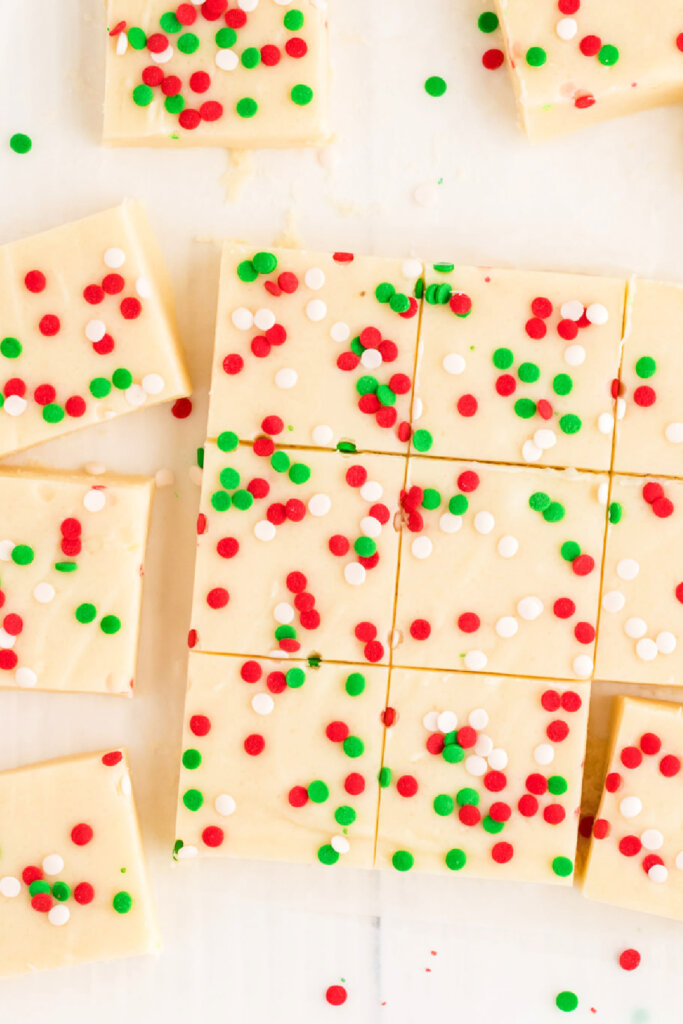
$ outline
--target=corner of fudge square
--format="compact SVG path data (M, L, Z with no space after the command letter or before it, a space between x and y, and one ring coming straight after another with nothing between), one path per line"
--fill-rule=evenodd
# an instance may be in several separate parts
M240 440L251 441L265 433L279 443L331 449L340 448L406 454L409 440L423 267L419 260L386 259L347 252L317 253L287 249L260 251L227 243L223 253L208 428L211 438L223 429L227 415Z
M399 548L399 497L405 475L405 459L399 456L280 448L268 437L250 444L240 443L235 431L223 431L206 448L198 524L197 552L190 642L195 651L370 663L388 664Z

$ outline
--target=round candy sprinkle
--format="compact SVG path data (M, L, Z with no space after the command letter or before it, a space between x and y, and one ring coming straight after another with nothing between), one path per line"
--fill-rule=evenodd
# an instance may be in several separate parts
M633 971L640 965L641 959L641 955L636 949L628 948L621 953L619 957L619 964L622 969L626 971Z
M484 33L488 34L493 32L499 27L499 20L497 14L494 12L487 11L480 14L478 20L478 28Z
M341 985L330 985L326 991L326 1000L330 1005L337 1006L344 1004L347 999L347 990Z
M563 1012L572 1012L577 1009L579 1002L578 998L573 992L566 990L559 993L556 997L555 1001L557 1008Z
M424 88L427 94L433 97L439 97L445 94L447 90L447 84L444 78L437 76L431 76L425 80Z
M29 135L22 133L16 133L11 136L9 141L10 147L16 154L26 154L32 149L32 141Z

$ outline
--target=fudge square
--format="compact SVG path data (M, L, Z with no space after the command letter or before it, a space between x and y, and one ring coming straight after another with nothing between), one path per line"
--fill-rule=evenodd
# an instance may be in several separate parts
M615 407L615 387L619 369L626 286L625 280L554 273L467 267L438 262L428 273L422 320L414 413L415 425L421 428L414 447L433 455L518 463L542 463L556 466L606 470L610 468Z
M619 472L658 473L683 477L683 400L677 383L683 371L683 285L635 279L631 287L629 301L629 328L626 332L617 423L614 469Z
M398 557L399 532L394 524L407 461L403 457L276 449L268 437L249 446L237 443L236 435L228 431L219 435L217 443L207 443L198 524L198 542L190 645L201 651L258 655L320 657L329 660L381 662L388 661Z
M679 643L683 630L683 551L681 547L683 525L683 483L649 478L624 477L616 475L613 480L602 585L600 624L595 678L642 684L683 685L683 644Z
M171 286L142 205L128 201L118 207L0 248L0 456L133 410L189 394L190 388L179 349Z
M330 448L344 441L366 450L405 452L410 434L410 411L419 319L415 291L421 289L423 266L418 260L385 259L344 253L324 254L282 249L260 252L227 244L223 256L208 432L213 436L221 430L228 414L241 440L252 440L266 431L280 442Z
M175 856L182 859L202 854L220 854L246 858L345 864L371 868L373 863L383 731L383 713L387 699L388 668L323 663L315 669L303 663L200 654L190 655Z
M107 8L107 41L104 142L113 145L210 145L245 148L296 146L324 143L330 136L327 117L329 77L326 0L231 0L214 0L170 5L164 0L109 0Z
M402 500L404 531L401 549L393 664L405 667L456 669L570 679L591 677L607 502L607 477L597 474L498 466L411 456L407 484Z
M683 707L679 704L618 697L609 760L600 807L595 821L583 888L584 895L592 899L683 920L683 820L681 813L683 782L681 763L683 756Z
M0 976L158 951L159 941L152 898L147 877L125 750L116 750L56 760L0 773L0 819L3 823L0 850Z
M144 557L153 485L147 478L58 472L52 469L0 468L0 687L107 693L132 695L138 639Z
M392 669L382 774L376 866L461 873L465 875L566 884L572 882L590 689L590 683L564 684L521 678Z
M496 0L521 121L529 138L538 139L579 128L598 121L663 104L680 103L683 99L683 36L680 7L668 0L620 0L619 4L599 0Z

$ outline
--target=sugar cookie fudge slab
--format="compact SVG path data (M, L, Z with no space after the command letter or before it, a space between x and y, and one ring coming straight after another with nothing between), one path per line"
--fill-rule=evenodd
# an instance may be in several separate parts
M683 685L683 645L678 644L683 632L683 552L680 545L683 525L683 483L667 480L614 476L612 484L611 501L602 586L600 627L596 663L596 678L626 682Z
M200 854L220 854L238 857L372 867L374 848L383 729L382 715L387 695L388 668L325 664L313 669L305 663L194 654L190 655L175 856L182 859Z
M635 279L630 287L629 326L624 347L614 467L617 472L654 473L683 477L683 400L678 383L683 372L683 285Z
M405 530L401 551L393 665L483 671L568 679L591 677L600 573L606 519L607 478L597 474L509 467L411 457L402 507Z
M215 0L170 5L163 0L109 0L107 7L107 47L104 142L113 145L208 145L255 148L319 144L329 139L327 10L326 0L236 0Z
M575 850L590 687L589 683L562 684L534 679L392 669L382 774L376 866L407 870L455 872L465 875L571 885Z
M146 478L59 472L21 468L0 468L0 687L108 693L131 695L135 671L142 589L143 566L153 483Z
M427 272L414 407L415 448L433 455L603 470L610 467L615 406L614 388L619 369L626 286L625 280L552 273L465 267L440 262Z
M121 206L0 248L0 456L51 439L78 428L100 422L144 406L164 402L189 393L190 387L179 350L170 283L158 247L141 204L125 201Z
M679 704L618 697L610 757L599 811L594 826L583 890L587 898L683 920L683 820L681 816L683 740L683 707Z
M157 951L160 943L145 865L125 750L115 750L42 763L0 773L0 820L2 824L2 843L0 847L0 976Z
M666 0L652 0L645 6L638 0L622 0L617 5L598 0L496 0L520 116L528 137L538 139L570 131L598 121L663 104L678 103L683 99L683 24L680 8Z
M315 655L332 660L383 662L388 660L398 556L398 532L394 525L406 462L401 457L275 449L270 438L251 446L238 445L235 433L223 432L216 443L207 443L198 526L198 542L190 644L198 650L219 653L307 657Z
M358 449L394 452L407 452L418 328L418 301L423 267L419 261L386 259L344 253L324 254L282 249L259 251L227 244L223 257L208 432L215 437L228 418L241 439L252 440L265 432L280 442L333 449L340 442L352 442Z

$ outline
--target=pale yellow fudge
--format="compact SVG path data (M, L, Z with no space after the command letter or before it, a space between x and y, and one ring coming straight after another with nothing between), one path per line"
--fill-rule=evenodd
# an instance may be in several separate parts
M0 247L0 456L134 410L189 394L190 386L179 349L171 286L159 249L141 204L129 201L106 212Z
M159 940L138 825L125 750L118 749L32 765L0 773L0 976L158 951Z
M329 138L327 0L260 0L208 0L170 4L164 0L108 0L104 142L113 145L192 145L257 148L321 144Z
M395 452L407 451L420 308L414 294L421 284L422 264L416 260L396 260L342 253L325 254L283 249L259 251L227 244L223 256L208 431L214 437L228 420L241 440L251 440L265 433L279 442L334 449L338 443L354 444L358 449Z
M666 685L683 685L683 558L683 483L664 479L617 476L613 477L602 585L600 619L595 677L603 680Z
M493 461L605 470L610 466L615 413L615 380L619 373L626 280L554 273L466 267L439 262L428 272L422 320L413 419L417 450L434 455Z
M399 533L394 523L407 460L403 457L276 449L270 440L250 446L237 443L236 435L226 430L206 446L200 509L190 645L207 652L303 657L318 656L332 660L388 662L398 555Z
M618 4L601 0L496 0L522 125L530 138L538 139L583 127L595 122L652 107L683 102L683 18L680 5L670 0L621 0Z
M393 654L393 665L492 672L549 678L586 679L592 675L600 573L606 519L607 477L600 475L410 457L406 495L402 501L404 521Z
M634 279L630 291L628 324L622 365L614 468L617 472L652 473L683 477L683 396L680 383L683 367L683 285Z
M562 684L543 680L393 669L391 675L378 828L377 866L405 870L433 871L508 880L533 881L569 885L572 881L589 701L590 683Z
M584 895L592 899L683 920L683 835L681 762L683 758L683 707L679 704L618 697L616 705L609 762L600 807L593 826L593 834L583 888Z
M142 590L143 566L153 483L146 478L61 472L46 469L4 468L0 470L0 687L132 695L135 670Z
M326 664L313 669L307 663L196 654L190 655L175 856L180 860L207 853L268 860L302 861L372 867L376 825L383 732L382 714L387 698L388 668Z

